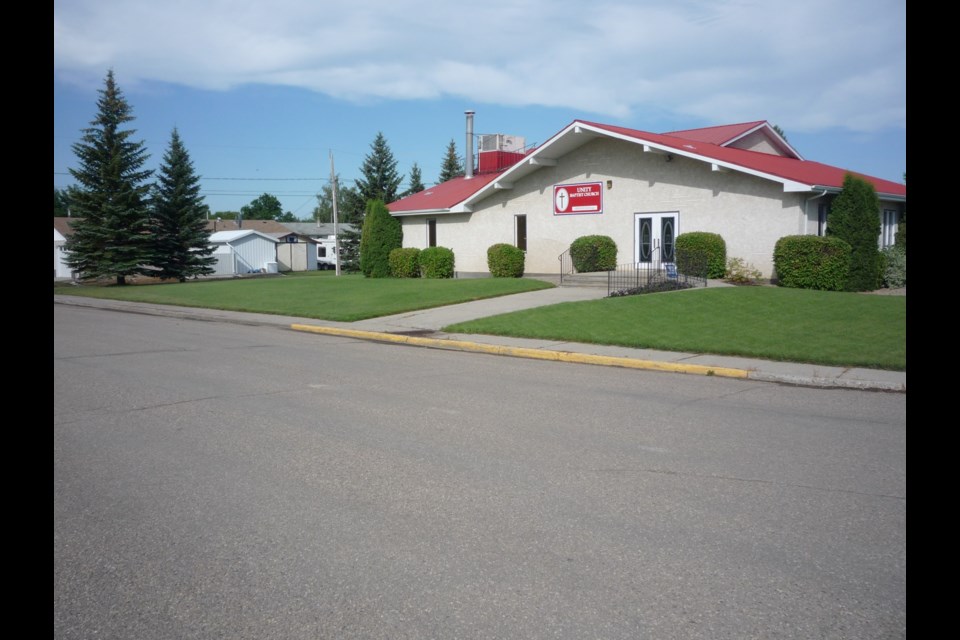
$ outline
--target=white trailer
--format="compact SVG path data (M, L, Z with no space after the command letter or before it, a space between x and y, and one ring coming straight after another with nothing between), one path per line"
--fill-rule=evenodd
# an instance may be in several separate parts
M336 269L336 237L333 235L314 237L317 249L317 269L321 270ZM343 254L342 246L341 248L341 259Z

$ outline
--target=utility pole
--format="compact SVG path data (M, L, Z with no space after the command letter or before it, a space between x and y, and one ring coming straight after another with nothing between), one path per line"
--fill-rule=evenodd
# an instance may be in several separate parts
M331 176L330 174L331 186L332 208L335 242L335 262L336 276L341 276L340 253L340 245L338 219L338 208L337 181L334 166L334 157L331 149L329 152Z

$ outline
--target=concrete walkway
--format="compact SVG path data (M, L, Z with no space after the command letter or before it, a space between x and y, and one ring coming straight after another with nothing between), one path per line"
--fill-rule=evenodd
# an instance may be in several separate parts
M603 298L607 290L587 287L559 287L348 323L272 315L128 302L62 295L54 295L54 303L194 319L255 325L285 326L294 330L385 342L510 356L757 380L826 388L846 388L906 392L906 373L871 369L834 367L746 358L586 344L548 340L442 333L440 328L456 323L508 312L561 303ZM710 281L709 287L730 286L718 281Z

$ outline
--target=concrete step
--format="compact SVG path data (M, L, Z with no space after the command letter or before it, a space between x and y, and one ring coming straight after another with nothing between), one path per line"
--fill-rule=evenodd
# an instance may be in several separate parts
M567 274L563 276L561 286L580 287L599 287L606 288L608 284L608 276L607 272L594 272L588 273Z

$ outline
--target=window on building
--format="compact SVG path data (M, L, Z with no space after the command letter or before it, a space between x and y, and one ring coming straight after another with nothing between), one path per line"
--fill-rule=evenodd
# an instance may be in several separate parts
M818 230L817 235L822 236L826 235L827 219L829 209L829 205L826 203L820 203L818 206Z
M294 235L288 235L286 238L286 242L289 243L298 243L298 237Z
M895 245L896 235L900 219L900 215L898 210L885 209L883 212L880 242L880 249Z
M318 257L321 258L326 258L327 256L327 248L324 246L318 246L317 250L318 252Z
M527 215L515 215L515 239L517 248L526 251L527 249Z
M428 219L427 222L427 247L437 247L436 232L436 219Z

